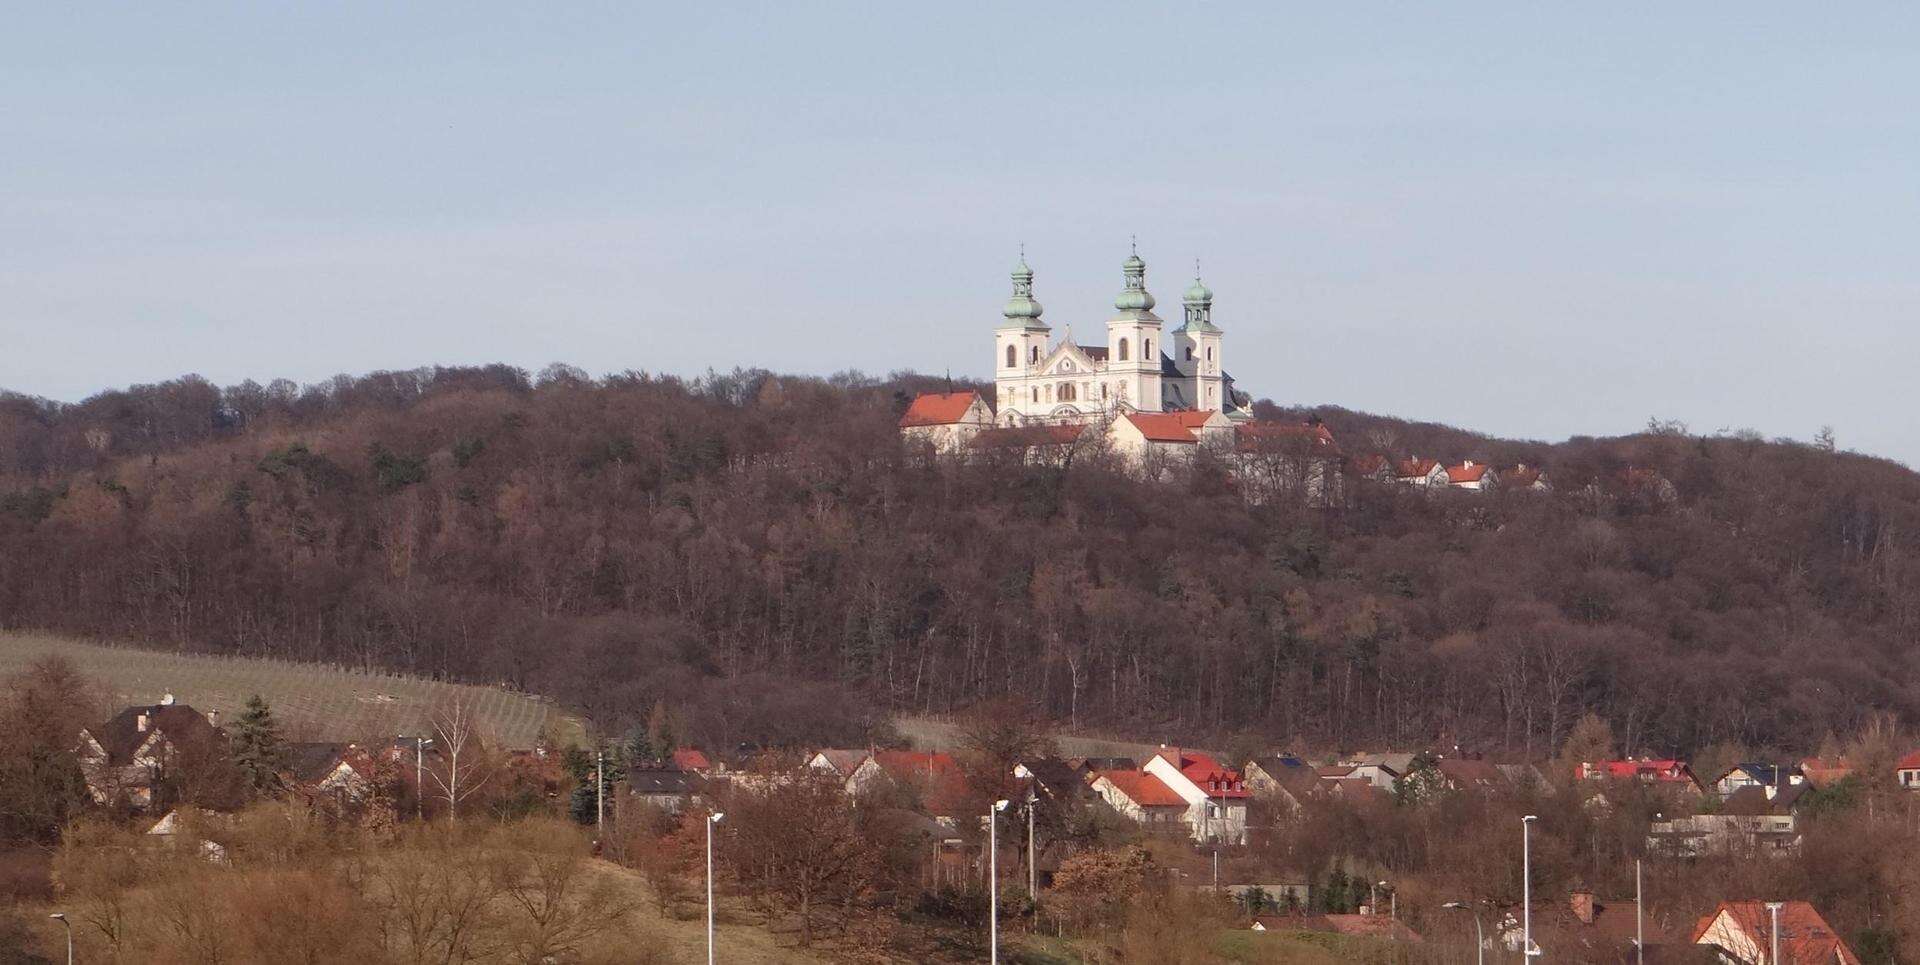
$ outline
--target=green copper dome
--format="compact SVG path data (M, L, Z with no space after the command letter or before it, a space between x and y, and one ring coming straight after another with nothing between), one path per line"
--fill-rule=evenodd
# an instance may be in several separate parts
M1144 280L1145 263L1135 251L1123 264L1123 273L1125 277L1125 286L1115 302L1115 308L1123 312L1150 312L1156 303L1152 295L1145 289Z
M1027 320L1029 325L1037 325L1043 310L1042 304L1032 297L1033 270L1025 263L1023 256L1011 273L1013 284L1013 295L1003 310L1003 315L1011 321Z
M1210 289L1205 286L1197 276L1193 283L1184 294L1183 301L1188 304L1210 304L1213 294Z

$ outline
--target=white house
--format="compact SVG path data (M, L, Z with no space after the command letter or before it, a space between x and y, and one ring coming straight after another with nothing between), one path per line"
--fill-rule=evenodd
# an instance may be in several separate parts
M1394 480L1399 483L1420 488L1439 488L1448 485L1448 481L1445 467L1436 460L1421 458L1417 456L1395 462L1393 470Z
M1469 459L1458 465L1447 467L1445 471L1446 485L1452 488L1473 491L1479 491L1493 488L1497 478L1496 474L1486 465Z
M1240 774L1203 753L1164 747L1141 768L1144 772L1158 779L1186 803L1185 820L1195 841L1244 844L1246 840L1248 791Z
M957 453L975 439L981 431L993 426L993 413L984 400L971 390L945 393L924 393L914 399L899 423L903 436L910 441L925 442L941 453Z
M1118 813L1150 828L1179 829L1184 832L1189 803L1156 776L1141 770L1094 771L1089 787Z

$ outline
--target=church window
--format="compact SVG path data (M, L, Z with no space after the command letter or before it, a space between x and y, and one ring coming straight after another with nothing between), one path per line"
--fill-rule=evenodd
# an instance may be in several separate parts
M1053 385L1048 385L1044 387L1045 399L1048 403L1053 401Z
M1017 363L1017 347L1010 343L1006 348L1006 367L1011 368L1015 367Z
M1060 388L1059 399L1064 402L1068 402L1075 401L1077 395L1074 384L1070 383L1063 383Z
M1108 396L1108 385L1104 382L1100 384L1100 399L1103 401L1107 400Z
M1129 340L1123 337L1119 340L1117 348L1118 350L1118 360L1126 362L1129 358Z
M1141 353L1143 361L1151 362L1153 359L1153 348L1151 339L1143 339Z
M1205 356L1207 362L1213 362L1214 350L1210 345L1206 350Z
M1033 387L1031 390L1031 401L1035 403L1039 403L1039 391L1038 387Z
M1184 360L1188 361L1192 361L1194 357L1192 348L1189 346L1185 348L1184 355Z
M1030 363L1036 364L1039 360L1039 348L1037 345L1030 348Z

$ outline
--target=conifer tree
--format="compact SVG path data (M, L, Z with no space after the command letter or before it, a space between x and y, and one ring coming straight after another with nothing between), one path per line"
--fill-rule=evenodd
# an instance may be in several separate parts
M234 762L249 793L258 796L272 796L282 790L281 774L287 766L287 749L268 705L260 695L256 694L248 699L245 710L233 724L231 737Z

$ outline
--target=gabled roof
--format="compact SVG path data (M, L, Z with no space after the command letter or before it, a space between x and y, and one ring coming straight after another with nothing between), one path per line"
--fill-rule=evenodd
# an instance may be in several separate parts
M817 756L821 757L834 771L839 776L843 778L849 777L857 769L871 756L869 751L858 749L824 749L817 752Z
M703 772L711 769L713 764L701 750L690 748L680 748L673 751L670 762L678 769L685 771Z
M1825 788L1852 775L1853 771L1850 761L1844 757L1825 759L1815 757L1800 761L1800 769L1809 784L1821 788Z
M1504 485L1509 485L1516 489L1529 487L1538 482L1542 475L1542 470L1538 467L1521 464L1516 465L1499 473Z
M1019 762L1019 766L1025 769L1031 776L1032 782L1046 794L1071 796L1084 791L1086 784L1082 772L1067 761L1059 758L1048 757L1027 759Z
M969 445L975 448L1029 448L1039 446L1070 445L1080 440L1087 430L1086 425L1064 424L988 428L974 436Z
M964 773L955 759L945 752L882 750L872 755L876 764L889 779L897 783L910 784L921 788L921 803L928 812L935 815L949 815L962 803L969 789Z
M1394 465L1394 474L1399 478L1422 478L1431 474L1441 466L1437 460L1420 458L1416 457L1397 461Z
M1896 764L1896 770L1901 770L1920 769L1920 750L1916 750L1906 754L1899 759Z
M1352 456L1348 462L1348 467L1351 472L1363 476L1373 476L1388 468L1388 460L1383 456L1376 454Z
M1735 815L1791 815L1799 805L1802 797L1811 790L1811 786L1805 783L1782 786L1766 785L1751 785L1743 787L1727 796L1720 807L1720 813ZM1775 794L1768 795L1768 790L1774 790Z
M1185 778L1210 797L1232 799L1248 797L1242 777L1238 772L1221 764L1209 755L1202 752L1185 750L1178 748L1164 748L1155 755L1174 765Z
M323 780L335 770L353 746L347 743L331 742L294 742L287 745L287 773L296 783L309 784Z
M160 731L177 749L192 746L220 746L224 743L225 733L210 723L202 713L185 704L128 706L105 723L86 732L107 752L107 764L115 766L125 765L149 738L151 731ZM140 720L144 714L147 728L142 730Z
M1783 902L1779 911L1780 945L1778 960L1781 965L1860 965L1860 959L1810 903L1796 900ZM1723 916L1758 949L1769 949L1772 941L1772 914L1763 900L1725 901L1695 926L1691 943L1701 944L1714 924Z
M704 780L694 773L677 769L648 766L629 770L627 777L631 793L639 795L670 795L679 796L697 794L704 786Z
M899 426L906 427L948 425L960 423L978 397L976 393L969 391L946 393L924 393L916 397L900 420Z
M1486 476L1489 470L1488 466L1468 460L1459 465L1447 467L1445 471L1451 484L1458 484L1482 481Z
M1198 439L1184 417L1187 413L1128 412L1123 417L1129 422L1149 441L1167 443L1197 443Z
M1459 789L1475 789L1486 790L1504 786L1508 783L1500 770L1490 761L1458 758L1442 758L1436 762L1436 767L1452 786Z
M1094 780L1104 779L1122 794L1141 807L1187 807L1187 802L1156 776L1147 772L1135 770L1095 771Z

